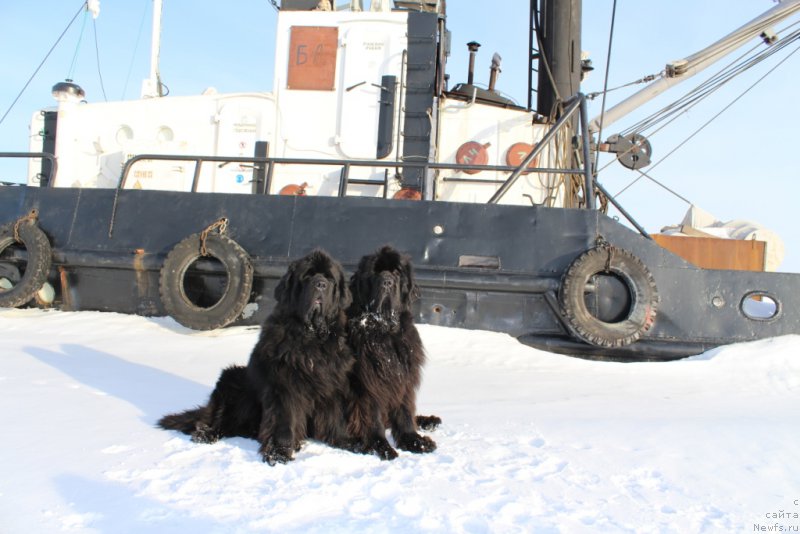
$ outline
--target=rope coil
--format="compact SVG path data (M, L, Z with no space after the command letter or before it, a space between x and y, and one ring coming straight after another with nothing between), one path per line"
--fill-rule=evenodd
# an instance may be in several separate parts
M227 217L222 217L210 225L201 232L200 237L200 254L203 256L209 256L206 246L206 240L209 233L215 229L218 229L218 233L221 235L225 233L227 229L228 221Z

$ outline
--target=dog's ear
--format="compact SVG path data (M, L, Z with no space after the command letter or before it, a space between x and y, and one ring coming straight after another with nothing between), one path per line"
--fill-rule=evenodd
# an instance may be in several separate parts
M360 260L357 268L350 280L349 286L352 298L354 302L363 307L371 297L371 290L369 286L374 260L374 255L365 255Z
M290 300L296 284L296 274L298 267L298 262L296 261L290 264L286 272L279 281L279 282L274 291L274 296L278 304L280 305L284 304Z
M404 299L409 305L419 299L421 295L421 292L415 278L411 261L409 255L401 254L400 269L402 273L403 283L403 287Z
M336 278L336 282L338 294L339 305L340 309L347 309L352 302L352 296L345 275L344 270L338 265L333 273Z

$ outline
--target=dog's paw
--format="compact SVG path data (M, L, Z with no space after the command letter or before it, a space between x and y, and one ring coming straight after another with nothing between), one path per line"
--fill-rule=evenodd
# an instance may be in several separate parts
M389 443L386 439L379 439L374 443L373 449L381 460L388 461L393 460L398 457L398 453Z
M376 449L376 452L379 458L384 461L390 461L395 459L399 456L396 450L390 446L385 449Z
M392 460L398 457L398 453L389 443L385 438L377 438L371 441L359 441L353 444L353 448L349 449L353 452L363 454L372 454L373 452L382 460Z
M269 447L265 447L260 450L260 453L262 457L262 461L274 467L277 463L285 464L293 460L292 453L292 447L274 446Z
M211 427L203 423L197 423L196 428L191 435L191 441L197 443L204 443L209 444L217 442L220 438L219 433L217 432Z
M432 415L427 416L417 415L415 419L417 425L420 429L428 431L432 431L436 429L442 423L442 419L438 416Z
M401 436L397 443L398 448L414 453L428 453L436 450L436 443L431 438L414 433L408 433Z

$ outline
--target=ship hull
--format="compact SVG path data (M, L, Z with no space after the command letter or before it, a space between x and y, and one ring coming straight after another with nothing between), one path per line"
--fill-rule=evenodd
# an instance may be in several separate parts
M50 241L54 257L48 279L56 290L55 307L66 310L95 310L154 316L168 315L161 297L160 276L167 254L182 240L205 229L221 218L227 219L226 235L245 250L253 267L253 281L246 311L230 324L259 324L274 307L273 290L289 262L315 248L324 248L352 272L360 257L387 243L411 255L422 292L415 311L418 323L505 332L530 345L548 350L592 358L620 360L668 360L695 354L719 345L800 332L800 275L793 274L699 269L595 210L376 199L359 197L301 197L123 190L18 187L0 187L1 224L15 221L36 209L39 225ZM654 320L635 342L611 347L588 343L576 335L559 302L565 275L578 257L597 246L600 242L635 255L652 275L658 290L658 309ZM744 303L752 294L775 301L775 310L768 318L754 317L745 312ZM208 264L206 276L220 278L213 264ZM612 286L610 308L617 306Z

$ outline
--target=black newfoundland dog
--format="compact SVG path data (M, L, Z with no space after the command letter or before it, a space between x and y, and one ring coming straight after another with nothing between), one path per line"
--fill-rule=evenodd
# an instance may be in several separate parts
M414 323L411 306L419 294L409 257L386 245L375 253L362 258L350 282L353 303L348 310L348 338L356 359L351 379L352 395L348 411L348 426L350 434L359 438L363 452L374 451L383 459L391 460L398 455L386 439L386 427L390 428L397 448L416 453L434 452L436 445L433 440L417 433L417 425L430 431L442 422L437 416L416 416L416 392L420 384L422 367L426 358L422 342Z
M180 413L165 416L158 423L162 428L178 430L191 435L194 442L213 442L223 437L241 436L259 440L262 459L271 465L288 462L306 438L318 439L336 447L354 450L359 446L348 437L346 407L350 398L349 377L355 360L346 343L346 310L352 299L341 266L323 251L316 250L291 264L275 290L276 308L266 320L246 367L234 366L223 370L207 405Z

